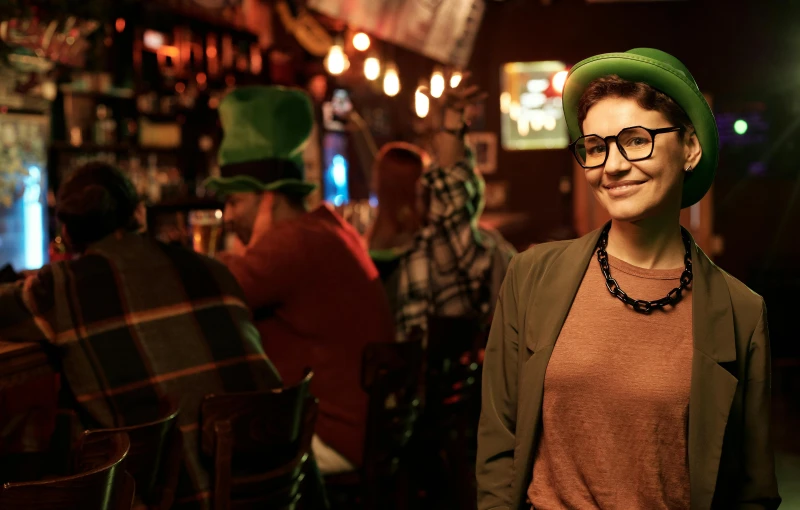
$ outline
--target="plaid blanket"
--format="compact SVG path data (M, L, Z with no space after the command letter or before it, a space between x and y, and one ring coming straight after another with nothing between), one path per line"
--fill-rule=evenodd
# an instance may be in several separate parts
M81 259L49 265L23 283L0 286L0 338L11 341L33 341L45 339L59 351L67 396L83 428L119 427L158 419L160 403L166 398L180 405L179 426L184 440L184 458L174 508L210 508L209 476L200 457L198 435L199 405L206 394L274 388L281 382L264 352L237 282L222 264L179 247L168 246L134 234L110 236L96 244Z
M491 307L491 295L487 283L496 246L492 240L480 234L476 224L477 209L483 188L481 177L475 173L472 155L467 150L464 159L449 168L433 167L422 175L422 183L431 198L427 225L421 229L412 244L400 256L396 308L397 341L404 341L417 331L427 332L427 317L431 315L454 316L476 316L488 318Z

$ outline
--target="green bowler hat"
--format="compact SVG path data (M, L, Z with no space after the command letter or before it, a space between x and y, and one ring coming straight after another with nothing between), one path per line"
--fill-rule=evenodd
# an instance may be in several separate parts
M314 121L312 104L308 96L301 90L275 86L249 86L236 89L225 96L219 105L219 114L224 134L218 153L220 176L207 179L204 184L210 190L221 194L258 191L281 191L304 196L316 189L316 185L305 181L303 151L309 141Z
M610 75L616 75L623 79L635 82L644 82L672 98L688 115L695 129L703 152L699 164L684 180L682 207L688 207L700 201L712 185L718 161L719 139L716 122L709 106L688 69L676 58L662 51L649 48L636 48L623 53L610 53L598 55L581 61L570 70L563 92L563 106L570 137L574 140L582 136L582 128L578 122L578 103L584 91L593 80Z

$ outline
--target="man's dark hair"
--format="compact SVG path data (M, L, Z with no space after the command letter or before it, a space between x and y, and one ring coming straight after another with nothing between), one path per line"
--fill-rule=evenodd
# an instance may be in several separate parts
M66 228L70 239L75 248L82 251L91 243L98 241L120 229L135 231L141 227L135 218L134 213L140 200L131 181L116 167L100 162L91 162L75 170L60 187L57 198L56 215Z
M303 211L307 210L307 196L303 194L294 193L282 191L277 191L274 193L280 194L286 201L290 207L298 211Z

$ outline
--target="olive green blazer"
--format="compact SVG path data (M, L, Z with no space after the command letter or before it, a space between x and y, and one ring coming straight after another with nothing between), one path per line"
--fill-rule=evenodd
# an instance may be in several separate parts
M774 509L780 504L774 468L774 458L770 430L770 356L766 309L762 298L712 263L692 240L693 274L692 294L694 343L689 410L688 457L692 510L723 509ZM513 258L499 297L484 362L482 409L478 435L477 481L479 510L529 510L526 493L533 474L535 449L540 431L545 374L550 356L596 246L600 229L576 240L541 244Z

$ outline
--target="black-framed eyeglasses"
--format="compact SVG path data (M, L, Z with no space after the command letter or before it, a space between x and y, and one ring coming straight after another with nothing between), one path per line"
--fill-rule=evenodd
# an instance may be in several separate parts
M652 156L654 149L654 141L657 134L683 131L684 127L671 127L656 129L650 129L640 126L636 126L623 129L615 136L608 136L604 138L595 134L584 135L573 142L569 145L570 150L580 165L586 169L601 167L606 163L609 151L608 146L609 141L613 139L623 157L631 162L646 159Z

